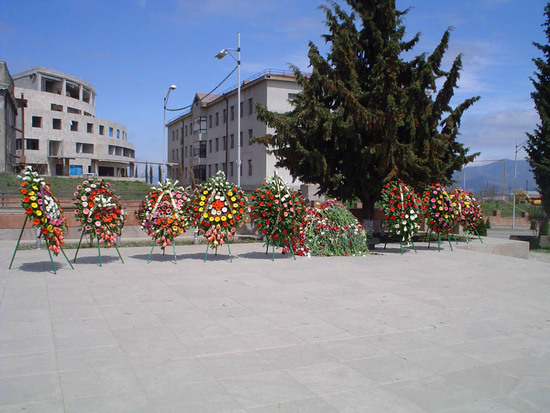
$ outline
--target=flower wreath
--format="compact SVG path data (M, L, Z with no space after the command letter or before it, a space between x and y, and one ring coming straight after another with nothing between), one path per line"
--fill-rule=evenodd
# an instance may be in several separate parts
M226 181L224 171L218 171L218 173L202 184L197 188L193 202L193 207L200 234L206 237L212 248L216 248L229 240L235 233L237 228L243 224L243 215L245 211L245 203L248 201L242 190Z
M97 237L99 244L104 244L108 247L112 246L120 235L126 219L123 207L118 197L113 190L110 183L99 178L92 178L77 186L76 190L73 195L73 200L75 208L75 219L80 222L85 232L89 235L91 241Z
M272 178L268 178L255 192L251 197L251 204L248 209L252 215L252 219L257 229L266 236L267 241L277 245L288 244L293 236L297 234L301 222L306 210L305 199L298 193L290 190L278 175L274 175Z
M68 229L68 225L58 200L53 194L50 188L50 184L45 182L30 166L26 166L23 175L18 177L23 180L20 186L20 190L22 197L22 205L27 215L32 221L32 226L40 229L40 235L44 240L48 248L57 255L61 252L61 247L65 244L64 234Z
M401 242L408 244L420 227L421 216L420 211L421 200L414 190L400 180L387 183L381 193L382 210L388 222L390 231L399 236Z
M477 200L471 192L460 188L456 188L451 195L454 199L457 205L459 221L464 230L471 234L476 233L478 227L483 220L483 208L481 202Z
M135 213L136 218L140 223L143 230L158 243L163 250L174 241L176 237L184 232L188 227L192 225L192 216L189 203L190 199L189 195L181 186L177 186L178 181L173 182L167 178L166 183L151 188Z
M298 255L305 255L309 254L320 256L360 256L368 253L367 236L364 228L345 206L336 200L332 199L321 204L319 208L308 208L297 236L292 239L294 252Z
M433 184L424 191L423 204L424 214L430 228L439 234L444 233L449 235L452 231L457 219L456 210L456 203L450 197L444 187L439 184Z

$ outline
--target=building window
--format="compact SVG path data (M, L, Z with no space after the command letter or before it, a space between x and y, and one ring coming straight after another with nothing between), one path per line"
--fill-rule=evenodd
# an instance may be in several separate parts
M212 128L212 115L209 115L209 128Z
M91 123L87 123L87 133L93 133L93 124Z
M78 121L71 120L73 121L71 121L70 130L73 131L78 131Z
M230 137L230 148L233 149L234 147L234 134L231 134Z
M223 150L226 150L227 148L227 136L224 136L223 139ZM225 171L225 168L224 169Z
M248 144L251 145L254 143L252 141L253 137L253 129L248 129Z
M104 125L99 125L99 135L104 135L105 131L104 133Z
M232 106L230 108L230 120L233 121L234 121L235 115L235 108L236 107Z
M61 130L62 128L62 123L61 119L53 118L52 121L52 128L57 130Z
M215 167L215 172L219 171L218 170L218 165L216 162Z
M81 143L77 142L76 144L76 148L75 149L76 153L82 153L93 154L94 152L94 146L93 144ZM109 146L109 154L112 155L117 155L115 147L111 146Z
M219 124L219 114L217 111L215 114L215 126L218 126Z
M111 127L109 127L109 137L112 137L113 135L113 128Z
M225 109L223 109L223 118L222 120L224 124L226 123L227 119L227 110Z
M36 116L32 116L32 127L41 128L42 126L42 117Z
M188 136L188 126L186 125L184 126L185 130L185 136Z
M240 135L239 142L241 148L243 145L243 131L240 131Z
M253 114L254 108L253 102L253 98L249 98L248 101L248 114L251 115Z
M79 114L79 115L83 112L80 110L75 108L69 107L67 107L67 112L73 114Z
M25 146L27 150L39 150L39 139L36 139L28 138L26 139L25 140Z
M116 131L116 138L119 139L120 137L120 131L118 128Z
M226 163L224 163L226 162L222 163L222 170L225 171L223 172L227 174L226 167Z
M212 153L212 149L213 145L212 144L212 140L209 140L209 153Z
M240 116L242 119L243 115L243 102L240 102Z
M219 150L219 138L216 138L215 143L215 149L217 153Z
M63 112L63 106L58 104L51 103L51 110L54 111Z
M230 176L232 177L234 174L234 163L232 162L230 162Z
M252 176L253 169L252 168L252 161L250 158L248 161L248 176Z

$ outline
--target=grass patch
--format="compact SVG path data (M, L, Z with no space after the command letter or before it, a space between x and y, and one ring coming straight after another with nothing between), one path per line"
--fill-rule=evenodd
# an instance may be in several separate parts
M127 201L143 199L151 186L143 182L137 181L111 180L106 176L104 179L111 183L112 187L122 200ZM86 178L80 177L44 177L45 181L50 184L54 193L57 198L72 198L74 192L77 186L81 184ZM16 175L7 173L0 173L0 192L10 195L19 195L19 188L21 181Z

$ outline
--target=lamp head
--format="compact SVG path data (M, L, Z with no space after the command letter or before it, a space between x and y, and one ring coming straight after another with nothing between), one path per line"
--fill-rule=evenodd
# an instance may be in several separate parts
M178 87L177 86L173 84L169 87L170 90L174 90Z
M217 55L215 55L215 58L220 59L224 58L228 53L227 49L223 49L219 51Z

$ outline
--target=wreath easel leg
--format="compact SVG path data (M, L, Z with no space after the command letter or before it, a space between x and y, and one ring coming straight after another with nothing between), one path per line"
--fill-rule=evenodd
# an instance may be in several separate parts
M150 263L151 256L155 245L155 240L153 240L153 244L151 249L150 252L147 262L148 263Z
M7 269L11 269L16 253L19 246L22 235L26 225L28 219L28 215L26 215L25 218L22 228L17 241L16 246L13 253L10 263L9 268Z
M102 262L100 248L100 244L98 240L97 245L97 246L99 261L99 266L102 267Z
M73 261L74 262L76 262L77 257L81 244L84 234L84 228L82 228L81 231L81 236L78 244L77 247Z
M51 255L51 252L47 245L46 241L45 244L45 245L48 252L50 261L52 268L54 274L56 274L55 263L54 265L53 259Z
M175 245L176 244L172 243L173 249L174 259L174 263L177 264L177 260L176 256Z
M116 247L116 243L114 246L122 263L124 264L124 262L117 246Z
M60 249L69 265L70 265L71 269L75 270L74 269L74 268L67 256L62 247L60 247Z

